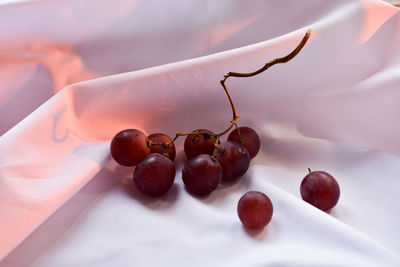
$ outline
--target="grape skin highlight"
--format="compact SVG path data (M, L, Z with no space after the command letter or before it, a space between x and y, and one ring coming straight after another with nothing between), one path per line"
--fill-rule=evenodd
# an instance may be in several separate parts
M300 192L303 200L320 209L324 211L327 211L333 208L337 203L339 199L340 195L340 190L339 185L333 176L325 172L321 171L313 171L304 177L301 183L300 188Z
M258 135L252 128L248 127L238 127L231 132L228 137L228 141L231 141L236 142L240 144L246 148L248 152L249 152L250 158L254 158L258 153L260 149L260 139ZM239 131L240 133L240 137L242 138L239 138Z
M134 171L133 178L134 184L138 190L148 196L153 197L158 197L166 193L171 187L174 181L175 177L175 167L172 161L168 157L161 155L157 153L153 153L148 155L144 160L137 165Z
M158 145L152 144L150 147L150 153L158 153L166 156L172 161L174 161L176 156L176 151L175 146L173 142L171 142L172 140L168 135L161 133L155 133L150 135L146 137L154 143L162 143L169 144L166 148L162 145Z
M254 229L261 229L267 225L270 221L272 217L273 213L273 206L271 201L268 196L263 193L256 191L249 191L243 195L240 199L238 203L237 210L239 218L244 225L249 228Z
M241 145L235 142L228 141L220 144L218 148L214 150L214 155L217 159L223 170L223 174L222 181L232 181L244 175L249 168L250 158L248 151Z
M202 154L207 154L212 155L213 152L215 147L215 138L211 136L208 136L214 134L213 132L205 129L199 129L195 131L206 133L206 136L210 138L205 138L205 134L188 135L185 140L184 145L184 150L186 155L188 159L191 159L196 156Z
M112 140L110 146L110 150L111 154L115 161L121 165L126 166L135 166L140 162L149 154L150 150L147 144L147 140L145 134L139 130L135 129L125 129L116 134Z
M202 154L193 158L186 163L182 171L182 178L186 188L188 191L196 195L202 196L210 193L217 188L221 180L222 176L222 169L219 163L213 160L210 155L206 154Z

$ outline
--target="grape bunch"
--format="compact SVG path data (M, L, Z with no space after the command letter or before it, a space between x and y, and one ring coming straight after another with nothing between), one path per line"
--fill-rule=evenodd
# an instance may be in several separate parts
M218 134L206 129L198 129L191 132L177 132L173 139L163 133L156 133L148 135L137 129L125 129L116 134L111 142L110 148L111 154L115 161L124 166L136 166L133 175L134 186L141 192L150 197L159 197L167 193L174 183L176 172L174 162L176 155L175 141L178 137L185 136L184 150L187 160L182 170L182 180L187 191L196 196L207 196L217 188L221 183L235 181L244 175L248 169L250 162L258 153L260 149L260 139L256 131L249 127L239 127L237 121L239 117L236 112L235 105L224 82L230 77L249 77L257 75L278 63L286 63L295 57L304 46L311 33L309 29L299 44L288 56L275 59L265 64L262 68L250 73L244 73L228 72L220 82L227 96L231 106L233 116L228 128ZM300 190L303 200L324 211L330 210L338 201L340 194L338 183L330 174L321 171L313 172L309 168L309 173L302 181ZM270 222L273 212L273 205L268 196L261 192L255 191L249 191L240 198L237 207L237 212L240 220L247 228L256 229L262 229ZM220 137L228 133L227 141L221 142Z
M221 143L219 139L220 135L205 129L199 129L187 134L184 144L184 151L188 160L185 164L182 173L182 179L187 190L195 195L202 196L209 194L223 181L233 181L243 176L248 169L250 161L258 152L260 148L260 138L254 130L248 127L236 127L230 134L227 141ZM136 166L133 176L134 184L139 191L150 197L158 197L166 193L171 187L175 178L175 167L173 162L176 155L174 140L162 133L157 133L146 136L142 131L135 129L126 129L115 135L111 142L110 148L111 154L115 161L124 166Z

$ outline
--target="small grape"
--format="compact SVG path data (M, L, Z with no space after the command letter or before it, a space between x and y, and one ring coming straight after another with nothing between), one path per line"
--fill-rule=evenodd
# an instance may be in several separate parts
M170 144L168 145L160 145L152 144L150 147L150 153L158 153L166 156L167 153L167 157L173 161L174 161L176 155L176 151L175 146L173 142L171 142L172 140L169 136L162 133L155 133L150 135L146 137L154 143L161 143Z
M199 196L206 195L210 193L215 189L216 189L220 182L222 177L222 169L220 165L217 161L213 160L211 156L207 154L201 154L191 159L191 160L186 163L182 171L182 178L187 190L192 193Z
M115 135L111 142L110 149L111 154L115 161L124 166L135 166L145 158L149 153L149 148L146 141L146 135L139 130L135 129L128 129L121 131Z
M228 141L220 144L218 148L214 150L214 154L222 168L223 172L222 181L232 181L244 175L247 170L249 166L250 161L250 157L248 151L241 145L235 142Z
M236 142L244 146L247 150L249 152L250 158L254 158L257 154L259 152L260 146L260 139L258 135L252 128L246 127L240 127L235 129L230 133L228 137L228 141L231 141ZM239 131L240 133L240 137L242 138L239 138Z
M213 152L215 147L215 138L210 135L215 134L211 131L203 129L199 129L195 131L203 132L202 133L194 135L188 135L185 140L184 145L184 150L186 155L188 159L192 159L194 157L201 154L207 154L212 155Z
M334 177L327 173L322 171L310 171L310 173L304 177L301 183L300 190L301 195L303 200L320 209L324 211L328 211L336 205L339 199L340 195L340 189L338 184Z
M175 167L172 161L167 157L157 153L153 153L148 155L144 160L137 165L134 171L133 178L134 184L138 190L148 196L153 197L157 197L162 195L166 193L171 187L174 181L175 177Z
M263 193L256 191L249 191L243 195L240 199L238 203L237 209L238 215L242 223L247 227L253 229L260 229L266 226L270 221L272 217L273 213L273 206L271 201L268 196Z

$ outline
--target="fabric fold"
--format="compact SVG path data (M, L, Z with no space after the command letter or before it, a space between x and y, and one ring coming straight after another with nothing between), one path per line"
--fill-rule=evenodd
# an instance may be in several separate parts
M400 245L393 237L400 219L396 211L398 201L400 154L397 119L400 79L398 72L400 64L400 16L397 8L375 0L350 1L290 2L290 9L283 3L261 1L249 6L238 1L218 3L209 1L201 5L193 1L179 1L180 8L157 1L120 1L113 10L107 1L60 2L40 1L12 6L0 6L0 20L21 20L9 28L1 27L0 77L21 73L21 81L0 83L2 114L21 108L21 113L8 121L3 114L0 142L0 252L0 266L80 266L84 265L121 266L130 263L136 266L203 266L207 265L262 266L395 266L399 264ZM164 132L172 137L175 132L205 128L215 131L224 130L231 118L230 105L219 82L228 71L246 72L253 71L272 59L286 55L297 45L309 27L313 30L311 38L299 55L288 63L276 65L264 73L252 78L228 78L227 84L240 117L239 125L249 125L258 131L262 142L261 152L252 162L248 173L235 184L221 187L206 198L196 198L185 191L180 172L185 160L182 140L178 140L177 175L172 191L159 200L148 200L132 187L132 168L119 167L109 156L109 142L118 131L134 127L147 133ZM339 204L327 215L302 201L297 188L309 165L314 169L325 169L337 177L343 191ZM244 229L237 218L235 207L240 196L250 189L266 192L274 203L274 218L264 231L254 232ZM37 94L40 107L24 106L19 97L13 97L13 90ZM46 17L27 25L34 17L21 18L28 10L34 10ZM62 7L57 13L59 30L42 23L55 17L50 12ZM272 25L284 13L288 18L265 34L265 25ZM155 21L150 25L145 14L157 6ZM84 24L89 13L91 20ZM59 223L65 230L56 229Z

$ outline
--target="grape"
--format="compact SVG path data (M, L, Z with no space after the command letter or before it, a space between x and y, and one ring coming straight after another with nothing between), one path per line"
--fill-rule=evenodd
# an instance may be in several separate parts
M247 151L243 146L235 142L228 141L220 144L218 148L214 150L214 154L221 166L223 171L223 175L222 180L225 181L231 181L244 175L248 168L249 167L250 159L249 153Z
M338 184L336 180L329 174L320 170L311 172L305 176L301 183L300 190L301 195L303 200L320 209L324 211L328 211L336 205L339 199L340 195L340 189Z
M272 217L273 213L273 207L271 202L268 196L263 193L256 191L249 191L243 195L240 199L238 203L237 209L238 215L242 223L247 227L253 229L260 229L266 226L270 221Z
M167 157L157 153L153 153L148 155L144 160L137 165L134 171L133 178L134 184L138 190L148 196L153 197L157 197L162 195L166 193L171 187L174 181L175 175L175 167L172 161Z
M202 154L193 158L186 163L182 171L182 178L187 190L192 193L199 196L206 195L210 193L215 189L216 189L220 182L222 177L222 169L219 163L211 158L211 156L207 154Z
M115 161L124 166L132 166L136 165L144 159L149 153L149 148L146 141L146 135L139 130L135 129L127 129L122 131L121 131L115 135L111 142L110 148L111 154Z
M172 161L174 161L176 155L176 151L175 146L170 137L162 133L156 133L149 135L147 138L153 142L156 143L165 143L165 144L169 143L169 145L158 145L152 144L150 147L150 153L158 153L166 156Z
M257 133L252 129L248 127L239 127L239 131L235 129L230 133L228 137L228 141L231 141L236 142L244 146L247 150L249 152L250 158L254 158L257 154L259 152L260 146L260 139ZM240 131L240 137L242 138L239 138L239 133Z
M203 133L192 135L188 135L185 140L184 145L184 150L186 155L188 159L191 159L196 156L202 154L207 154L212 155L213 152L215 147L215 138L210 135L215 133L208 130L203 129L199 129L195 131L199 131Z

